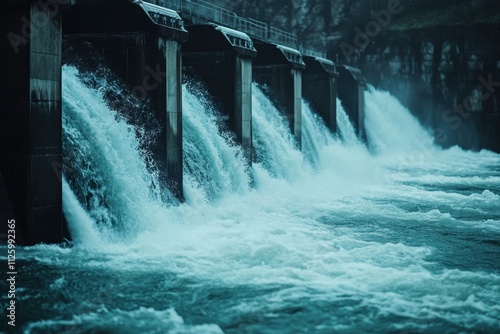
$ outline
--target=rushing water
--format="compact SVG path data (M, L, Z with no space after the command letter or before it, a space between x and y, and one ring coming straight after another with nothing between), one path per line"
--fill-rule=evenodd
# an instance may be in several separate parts
M432 145L431 137L391 94L371 89L365 93L368 149L359 142L340 104L338 113L339 137L331 134L305 103L303 107L303 153L297 150L285 122L262 91L254 84L253 119L256 162L248 169L229 135L221 129L217 112L202 97L205 93L188 85L184 86L185 188L187 203L176 205L162 202L133 129L108 108L100 92L82 85L74 68L63 68L63 96L65 159L78 159L81 169L70 170L63 183L64 209L74 239L72 247L41 245L19 249L17 328L27 333L452 333L463 332L497 333L500 329L500 155L489 152L466 152L458 148L443 150Z
M250 180L245 163L240 150L232 141L229 135L220 130L217 114L210 102L203 98L208 93L194 85L183 85L183 155L185 176L186 180L185 195L188 203L193 203L200 200L213 200L235 192L243 192L249 189Z

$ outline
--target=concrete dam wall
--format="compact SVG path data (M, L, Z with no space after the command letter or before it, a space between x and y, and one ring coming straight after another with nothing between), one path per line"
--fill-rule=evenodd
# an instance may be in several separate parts
M112 0L54 1L49 7L45 1L4 1L0 7L1 32L9 38L2 39L1 83L2 119L0 126L0 216L3 222L15 218L19 244L58 243L69 237L62 211L62 191L63 159L61 135L62 123L61 69L63 64L73 64L86 71L98 71L101 65L107 68L121 81L129 95L149 101L149 117L153 120L144 130L158 133L145 149L151 154L161 185L179 200L183 202L182 131L182 92L183 71L193 73L206 83L209 91L228 118L228 125L242 149L248 164L252 164L252 81L267 86L273 101L286 118L297 145L301 147L301 105L303 97L316 109L332 132L336 129L336 106L337 90L359 134L363 138L363 80L359 70L339 67L329 59L305 55L292 45L296 39L271 27L265 34L250 34L218 24L182 17L174 10L142 1ZM125 102L115 95L108 103L118 105ZM130 114L131 122L143 116ZM5 237L7 228L2 224L1 234Z

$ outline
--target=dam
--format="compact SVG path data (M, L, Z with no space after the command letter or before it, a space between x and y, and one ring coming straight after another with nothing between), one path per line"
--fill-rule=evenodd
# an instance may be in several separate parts
M242 18L231 12L203 1L115 1L80 0L48 3L32 1L8 2L3 5L5 44L8 58L3 63L4 83L15 81L16 85L7 85L2 91L6 110L17 110L16 117L6 117L2 125L2 196L1 207L2 217L15 216L18 222L20 240L27 244L59 242L69 237L61 210L63 165L61 134L61 70L63 64L74 64L86 68L98 68L102 64L124 83L135 98L149 101L154 124L143 130L159 133L145 148L151 155L151 159L162 187L179 200L183 202L182 101L181 89L184 72L198 77L207 85L209 94L219 102L221 111L228 117L228 124L249 165L253 162L252 131L252 81L268 87L278 109L286 116L297 146L301 148L302 128L302 96L306 99L325 121L331 131L335 132L337 90L359 134L363 137L363 80L358 70L341 70L344 80L340 80L335 64L318 51L302 50L296 36L258 21ZM7 19L19 14L23 19L18 22ZM115 20L108 19L117 13L121 13ZM142 116L128 115L137 121Z
M467 150L458 146L442 147L432 128L424 125L394 93L377 87L364 70L338 60L334 53L307 47L312 45L289 32L238 14L207 1L37 0L3 2L0 8L2 83L2 119L0 123L0 213L2 221L0 252L8 278L2 299L4 318L0 323L0 332L45 333L403 333L495 333L499 331L500 237L500 155L491 149ZM456 130L463 137L471 128L471 123ZM495 111L489 108L485 120L494 119ZM486 102L493 105L495 93Z

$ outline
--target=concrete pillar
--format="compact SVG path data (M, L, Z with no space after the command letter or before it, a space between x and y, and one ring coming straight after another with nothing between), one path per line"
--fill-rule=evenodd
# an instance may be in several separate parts
M244 154L249 164L252 162L252 61L248 58L237 56L235 59L235 108L233 125L238 141L243 149Z
M166 40L165 43L166 78L165 82L166 88L166 122L165 135L164 139L166 148L163 152L166 157L166 172L163 176L164 178L163 182L167 184L174 196L183 201L184 197L183 192L183 161L182 138L182 66L181 45L178 41L172 40ZM157 109L163 112L164 106L162 105ZM165 98L159 101L165 101Z
M303 98L308 101L314 111L318 113L328 127L332 132L336 132L337 125L336 118L336 109L337 90L338 74L332 61L322 58L308 56L303 57L306 66L303 77Z
M292 133L295 139L297 147L301 149L302 125L302 113L301 109L302 97L302 71L305 67L302 57L299 51L291 48L279 45L262 42L256 42L257 56L254 66L254 76L256 81L260 84L269 87L272 100L276 102L276 106L287 118Z
M0 169L4 182L0 182L0 200L1 234L5 233L7 219L16 219L17 237L18 242L23 239L26 244L61 242L67 233L62 217L62 189L60 176L54 166L60 166L62 150L61 133L61 60L62 56L61 29L62 6L60 1L47 8L42 1L15 0L17 1L3 1L0 5L0 50L0 109Z
M245 157L250 165L252 160L252 60L256 55L256 51L253 46L253 41L244 33L231 29L211 24L205 25L196 25L188 27L189 39L183 46L183 57L186 68L194 75L199 76L206 84L211 95L215 97L219 107L224 114L229 116L228 127L234 132L237 143L241 145Z
M187 33L180 18L177 13L168 9L150 4L116 0L80 0L77 4L65 13L64 37L70 47L78 54L89 54L89 42L91 51L100 54L105 64L128 85L130 94L142 99L149 99L151 103L151 111L161 128L149 130L159 132L158 140L146 148L152 152L159 175L159 180L174 196L183 201L182 125L182 75L181 42L187 39ZM138 120L143 116L138 114L131 117Z
M338 88L338 96L342 103L360 139L366 142L366 137L364 123L364 97L365 81L360 70L346 65L338 66L339 75Z

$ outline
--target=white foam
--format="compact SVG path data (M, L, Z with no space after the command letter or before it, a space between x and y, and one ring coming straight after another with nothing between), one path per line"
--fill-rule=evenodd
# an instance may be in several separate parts
M253 134L253 144L257 157L257 161L263 165L265 169L275 177L285 178L289 180L300 178L303 171L308 168L299 150L297 149L289 127L283 115L276 108L258 85L254 83L252 87L252 112Z
M68 224L68 228L74 242L87 245L88 246L96 246L102 244L102 241L94 220L89 215L81 206L73 192L64 177L62 178L63 196L63 211Z
M302 104L302 153L315 167L319 167L320 162L322 159L322 154L326 147L333 144L335 140L332 133L330 131L326 126L324 122L319 115L314 112L309 104L303 99Z
M78 71L73 67L64 65L63 70L63 143L65 147L65 159L70 159L73 164L65 170L76 177L73 186L79 186L83 192L88 194L87 203L90 217L101 222L100 230L111 229L110 237L117 236L126 237L134 234L137 228L145 229L145 222L138 226L139 221L154 219L150 216L161 210L162 202L155 196L151 186L157 184L154 173L149 171L139 148L139 141L136 137L134 128L126 123L116 112L110 109L99 90L86 87L80 80ZM88 219L83 219L83 213L77 208L68 208L76 202L74 196L69 193L63 195L67 201L71 202L66 208L67 212L88 226ZM110 226L117 223L120 227ZM63 188L69 191L69 186ZM72 227L75 232L78 230Z
M360 141L356 134L356 132L340 100L338 98L336 102L336 106L337 114L336 113L338 133L342 139L345 144L349 146L354 146L361 145Z
M157 310L150 308L141 307L131 311L120 310L122 309L109 310L105 308L100 309L95 312L75 315L72 319L65 320L53 319L39 321L31 323L27 326L24 333L29 334L44 331L67 333L66 334L101 331L104 327L108 331L112 332L127 333L194 333L220 334L224 332L216 324L191 325L185 324L183 318L172 308L161 310Z
M416 152L429 150L433 144L433 139L429 132L423 128L415 117L393 96L387 92L378 90L374 88L369 88L365 93L365 119L364 123L369 144L371 149L378 153L390 154L397 153L401 153L410 154Z
M207 100L203 100L202 96L207 95L206 91L197 90L185 84L183 88L183 139L184 167L186 179L186 198L189 203L195 203L202 199L209 200L217 199L225 195L236 192L243 192L249 189L250 178L246 171L246 164L240 150L234 143L227 133L222 132L219 126L221 122L216 112Z

